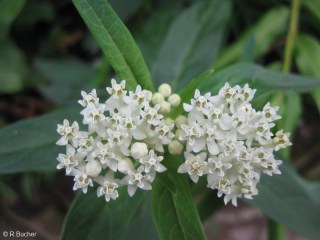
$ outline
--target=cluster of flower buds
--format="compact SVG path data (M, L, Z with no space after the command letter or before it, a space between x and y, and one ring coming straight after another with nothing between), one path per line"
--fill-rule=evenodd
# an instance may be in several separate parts
M277 114L278 107L271 107L269 103L260 112L253 109L250 102L256 91L249 88L247 84L242 88L238 86L231 87L226 83L217 96L211 96L210 92L202 96L197 89L190 104L183 105L188 117L180 115L175 120L165 117L172 109L180 104L180 98L178 94L172 94L170 85L162 84L156 93L144 90L138 85L135 91L126 91L124 79L119 85L113 78L107 92L111 95L105 103L100 103L95 90L88 93L81 91L83 99L78 102L85 108L80 112L83 116L83 124L88 125L88 131L80 131L78 123L74 122L70 125L69 120L64 120L63 125L59 125L57 130L61 137L56 144L66 146L66 154L58 154L58 169L65 169L67 175L74 176L74 190L81 189L85 194L89 186L92 187L94 182L98 184L97 193L98 197L104 196L106 200L115 199L119 196L117 189L122 186L128 186L128 195L133 196L138 188L149 190L156 174L165 171L166 167L162 163L165 144L170 154L180 154L184 151L185 162L178 169L178 173L188 173L195 183L202 175L207 175L208 187L218 190L218 196L224 196L225 203L231 201L235 206L239 197L251 198L258 193L256 185L259 181L261 173L271 174L280 174L278 167L282 162L274 159L273 152L291 145L288 134L278 131L274 136L270 129L274 127L274 121L281 117Z
M94 181L99 184L97 196L105 196L106 202L118 197L118 187L128 185L128 192L131 197L138 188L149 190L157 172L162 172L167 169L160 163L163 159L164 146L176 142L173 131L174 123L166 119L160 112L164 102L155 103L153 92L142 90L139 85L134 92L125 90L125 80L118 83L112 78L111 87L106 88L111 97L104 103L100 103L95 90L90 93L81 92L83 100L77 101L85 108L80 112L83 116L83 124L88 125L88 131L79 131L79 125L75 121L71 126L68 120L64 120L63 125L59 125L57 130L61 137L57 142L58 145L66 145L66 154L59 154L57 159L59 163L57 169L66 168L66 174L74 176L74 190L81 188L83 192L87 192L88 186L93 186ZM159 86L159 94L172 97L170 88L166 84Z
M188 114L188 119L187 124L182 124L179 139L186 143L186 150L184 154L185 162L179 167L178 172L183 173L188 173L191 179L196 183L202 175L207 175L208 188L217 189L219 197L224 196L224 203L232 201L233 205L237 205L237 198L243 196L250 199L259 192L256 186L259 181L262 172L269 175L276 174L280 174L278 167L282 162L274 159L273 152L291 145L288 134L283 133L283 130L278 131L274 136L270 129L275 126L274 121L281 118L277 113L279 107L271 107L269 103L265 105L262 111L256 111L249 102L254 98L255 90L250 89L247 84L242 88L237 85L231 88L227 82L215 97L208 93L201 95L197 89L194 96L190 104L184 103L184 109Z

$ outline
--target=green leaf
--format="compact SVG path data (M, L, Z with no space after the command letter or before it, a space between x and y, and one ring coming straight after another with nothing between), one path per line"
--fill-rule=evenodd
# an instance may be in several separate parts
M199 87L202 92L206 92L210 91L215 94L216 94L223 85L227 82L232 85L238 84L243 85L247 82L251 88L257 88L258 90L257 94L262 94L278 91L287 91L292 90L298 92L307 92L320 87L320 82L318 79L292 74L280 73L275 71L269 70L261 66L255 64L245 63L238 63L219 71L206 79Z
M247 39L250 38L250 35L253 35L255 42L255 47L254 58L256 58L260 55L266 52L267 50L277 37L279 37L284 32L286 28L289 15L289 10L283 6L279 8L274 8L268 12L258 20L256 24L251 27L234 43L230 46L220 52L217 61L213 65L214 69L219 69L235 62L240 58L244 48L246 44Z
M66 105L71 103L75 104L80 97L81 99L80 91L87 89L89 85L89 81L93 79L95 75L95 71L92 67L85 63L75 59L59 59L55 60L45 59L36 59L34 66L37 71L43 79L43 84L39 88L42 94L43 94L50 100L57 104L62 105Z
M224 31L230 15L230 10L231 6L230 1L209 0L207 1L201 1L197 2L180 14L171 26L167 35L160 49L158 59L154 66L152 73L153 79L157 86L164 82L170 82L174 89L181 89L189 81L205 70L209 68L216 56L221 44Z
M125 236L122 238L125 240L139 240L144 239L157 240L158 238L155 226L153 221L151 209L151 191L146 191L145 194L146 195L132 219L133 219L129 225L126 232ZM161 174L158 174L157 177L161 176Z
M319 219L320 211L320 198L318 192L320 188L320 183L310 183L300 178L289 163L285 161L280 167L282 174L273 176L263 175L259 184L258 185L259 194L252 199L254 200L246 200L246 202L262 210L265 215L294 231L311 239L319 239L320 233L320 217Z
M320 45L319 41L311 36L307 35L299 35L295 40L295 58L297 66L300 72L303 74L320 78L320 67L319 69L320 61ZM317 105L319 112L320 110L320 90L316 90L311 92L312 95Z
M55 143L59 138L57 131L56 133L57 124L62 122L65 117L72 122L75 120L79 121L80 116L79 109L71 109L63 111L55 112L31 119L18 122L2 128L0 130L0 174L5 174L30 171L53 171L57 164L56 158L59 152L63 152L64 148L55 145Z
M181 162L180 158L171 156L165 160L167 162L166 166L170 165L168 176L175 185L176 192L175 193L171 191L166 186L160 179L156 178L153 184L152 197L152 206L154 221L155 222L159 237L162 240L185 240L189 239L192 240L196 239L198 240L205 239L205 237L197 210L193 202L189 184L187 176L184 174L178 174L177 169Z
M0 93L14 93L22 90L26 76L28 71L25 58L21 51L11 42L7 41L1 44L0 49Z
M308 10L314 17L316 23L315 25L319 30L320 16L320 11L319 13L320 5L320 0L305 0L301 1L301 4L308 9Z
M93 1L89 0L73 0L73 2L80 14L97 41L100 45L108 60L118 75L120 79L124 79L127 80L127 86L130 90L134 89L137 84L141 85L143 89L153 90L153 87L148 70L140 51L130 33L106 0L97 0Z
M141 50L150 70L156 64L156 60L159 53L159 47L162 43L171 24L174 19L181 11L182 3L177 1L167 1L153 11L149 19L147 19L142 28L142 29L137 31L135 38ZM156 32L158 34L153 34Z
M94 239L92 240L98 239L119 240L123 238L127 228L137 210L143 201L144 197L144 193L139 189L134 196L135 197L130 198L125 187L118 189L120 197L117 200L107 203L103 197L98 199L96 191L92 189L85 195L80 193L74 201L66 217L61 240Z
M0 42L5 39L8 34L11 24L23 7L26 1L24 0L9 0L11 1L5 0L0 0Z

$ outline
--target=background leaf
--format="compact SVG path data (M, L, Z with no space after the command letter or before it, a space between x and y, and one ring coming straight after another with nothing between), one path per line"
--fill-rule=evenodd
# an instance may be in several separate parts
M59 105L75 104L81 96L80 94L81 90L87 90L89 85L89 81L93 79L95 75L95 69L89 65L85 64L85 63L75 59L61 59L53 60L47 59L41 58L43 59L37 59L34 64L35 70L39 73L42 78L44 83L39 88L42 94L43 94L50 100Z
M25 79L28 72L25 57L22 53L13 43L9 41L4 41L0 46L0 57L1 55L0 62L0 93L14 93L19 91L23 88Z
M4 0L0 0L0 42L5 39L8 34L11 24L23 7L26 1L24 0L9 0L11 1Z
M159 51L158 59L154 66L152 75L155 85L158 86L164 82L170 82L174 90L180 89L189 81L207 69L212 63L216 56L217 52L220 47L227 22L229 18L231 5L229 1L210 0L197 2L192 5L186 10L182 12L172 24L164 41Z
M140 51L130 33L113 10L107 0L98 0L94 1L86 0L73 0L73 2L81 16L97 41L99 43L109 62L119 76L120 80L125 79L127 80L127 88L133 90L138 83L145 89L153 90L153 87L148 70Z
M284 225L290 229L311 239L317 240L320 235L320 217L319 219L320 211L320 198L318 192L314 190L320 190L320 184L307 182L297 175L295 171L289 163L285 161L280 167L282 174L270 177L266 175L263 175L258 186L259 194L252 200L246 200L246 202L262 210L265 215Z
M320 44L318 40L308 35L299 35L295 40L295 60L299 71L303 74L320 78L320 67L319 69L320 61ZM311 93L317 105L319 112L320 110L320 90L315 90L311 92Z
M143 202L144 194L141 190L138 190L132 198L128 196L126 187L122 187L119 191L119 198L115 201L106 202L103 196L98 199L96 191L92 189L85 195L80 193L74 201L68 213L64 226L62 236L62 240L76 240L85 238L86 239L99 239L118 240L122 239L134 215Z
M152 204L153 216L159 236L161 240L191 240L195 239L200 240L205 238L200 219L197 211L194 205L187 176L184 174L177 173L177 168L183 162L177 157L171 156L165 159L167 167L170 163L170 169L165 174L175 185L176 192L171 192L159 178L156 178L153 184L152 197Z
M59 137L58 133L56 132L57 124L61 122L66 118L73 122L74 120L79 121L80 116L79 109L68 109L70 110L55 112L31 119L18 122L2 128L0 130L0 174L4 174L31 171L54 171L56 167L57 163L56 159L59 153L65 151L63 147L57 146L55 144Z
M240 39L235 42L220 52L216 62L214 62L213 66L216 70L226 66L233 63L239 59L243 53L243 49L245 48L247 41L251 38L250 35L252 35L255 42L254 54L250 53L255 58L263 53L267 51L267 50L277 37L284 33L286 28L289 15L289 10L285 7L278 8L274 8L261 17L256 23L245 32L243 34Z

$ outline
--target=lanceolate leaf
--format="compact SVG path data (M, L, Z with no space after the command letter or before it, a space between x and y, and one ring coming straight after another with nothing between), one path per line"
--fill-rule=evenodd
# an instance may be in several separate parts
M80 116L79 109L65 111L55 112L31 119L22 121L0 129L0 174L4 174L29 171L50 171L54 170L57 163L56 159L59 152L63 152L63 148L55 145L55 142L60 138L56 131L58 123L62 123L63 119L67 118L72 122L75 120L79 121Z
M171 157L166 160L170 168L167 176L168 176L175 185L175 192L172 192L158 177L153 184L152 197L152 202L153 216L159 236L161 240L193 240L195 239L200 240L205 239L205 237L199 216L193 201L187 176L177 173L177 166L181 163L179 157Z
M90 30L100 45L108 60L118 75L120 79L127 79L127 88L132 89L138 84L139 84L145 89L153 90L153 87L148 70L140 51L130 33L113 10L107 0L73 0L74 4Z
M135 197L130 198L125 187L122 187L119 191L119 198L114 201L107 203L103 197L98 199L96 190L92 189L85 195L81 193L77 196L70 209L66 218L62 235L62 240L71 240L86 239L91 240L99 239L118 240L122 239L128 226L133 219L134 215L144 199L144 193L138 190L134 196Z
M243 85L247 82L251 88L257 88L258 90L257 94L268 92L277 91L285 91L292 90L298 92L307 92L315 89L320 87L320 81L314 78L291 74L280 73L275 71L269 70L261 66L254 64L244 63L240 63L231 66L220 71L212 75L201 84L199 88L202 92L206 92L210 91L215 94L216 94L221 87L228 81L232 86L238 84Z
M230 1L208 0L197 2L178 16L171 26L165 39L159 51L158 61L156 63L152 72L153 80L157 86L164 82L170 82L173 88L177 90L181 89L189 81L208 68L212 63L220 47L225 27L230 15Z

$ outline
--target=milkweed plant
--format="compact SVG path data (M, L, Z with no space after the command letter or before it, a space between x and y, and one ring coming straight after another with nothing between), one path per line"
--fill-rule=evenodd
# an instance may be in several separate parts
M77 102L84 108L80 113L83 117L83 124L87 126L86 130L79 130L79 124L75 121L71 124L66 118L57 130L61 137L56 144L66 147L66 152L59 154L57 169L65 169L66 175L74 176L74 185L73 190L81 189L83 193L87 193L89 187L97 186L97 197L104 197L106 201L116 200L119 196L118 189L125 186L129 195L133 196L138 189L145 190L152 190L152 183L157 176L167 170L163 162L165 156L183 154L183 161L177 171L182 174L188 174L191 180L197 184L200 177L206 178L208 188L218 190L218 197L223 197L225 204L231 201L233 205L237 206L237 199L242 197L250 199L259 192L257 186L262 174L281 174L279 166L283 161L275 159L274 152L291 145L289 138L289 133L280 130L275 133L271 130L275 125L275 121L281 118L278 114L279 107L272 107L268 102L260 112L252 107L251 102L254 97L256 90L250 88L248 84L231 86L227 83L220 89L217 95L213 95L209 92L202 94L197 88L190 102L181 103L179 94L173 93L169 84L161 84L156 93L143 89L139 84L134 91L126 91L126 80L117 83L115 79L111 79L111 86L105 89L109 96L107 101L101 103L94 88L90 93L80 92L83 98ZM183 104L184 113L173 119L169 117L171 110L179 106Z

